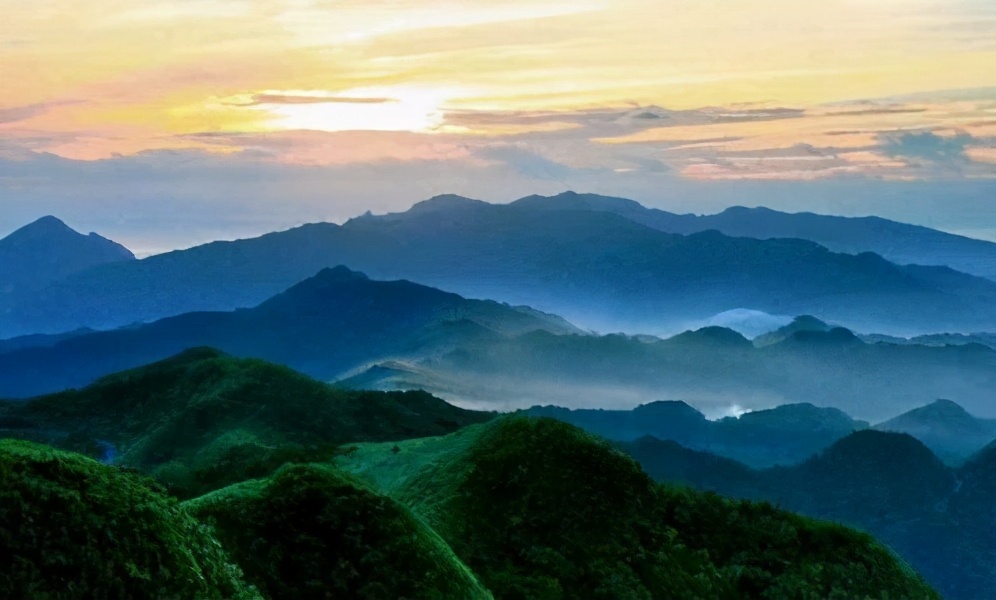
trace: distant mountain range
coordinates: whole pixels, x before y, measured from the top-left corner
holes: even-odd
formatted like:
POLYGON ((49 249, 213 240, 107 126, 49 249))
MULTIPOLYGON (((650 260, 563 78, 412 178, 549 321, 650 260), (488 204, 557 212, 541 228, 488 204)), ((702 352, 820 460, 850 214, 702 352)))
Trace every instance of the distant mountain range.
POLYGON ((900 265, 910 264, 944 266, 966 273, 996 280, 996 243, 951 234, 924 227, 901 223, 877 217, 844 217, 806 213, 786 213, 762 207, 752 208, 735 206, 713 215, 677 214, 646 207, 632 200, 589 194, 566 193, 550 197, 532 196, 516 201, 549 210, 576 210, 582 207, 587 210, 616 214, 665 232, 685 235, 712 230, 731 236, 762 239, 781 238, 796 238, 816 242, 832 251, 853 254, 872 252, 900 265))
POLYGON ((581 331, 558 317, 523 307, 512 307, 489 301, 472 300, 405 281, 372 281, 362 274, 339 267, 326 269, 253 308, 227 312, 192 313, 128 328, 67 336, 56 343, 37 344, 7 352, 0 361, 0 397, 22 397, 82 386, 104 375, 157 361, 192 347, 211 346, 239 356, 260 358, 288 365, 311 376, 327 380, 375 360, 400 356, 429 357, 491 336, 512 336, 540 330, 561 334, 581 331))
MULTIPOLYGON (((39 333, 59 333, 85 327, 104 329, 196 311, 228 310, 253 306, 323 268, 343 263, 378 278, 402 278, 454 291, 468 297, 490 298, 558 313, 582 326, 599 330, 653 333, 680 330, 724 311, 746 308, 777 314, 812 314, 854 329, 898 335, 992 330, 996 322, 996 281, 962 273, 943 266, 898 266, 863 248, 859 255, 834 253, 814 242, 803 239, 731 237, 710 229, 684 235, 665 232, 634 204, 627 209, 594 210, 592 196, 564 195, 552 199, 528 198, 504 206, 452 196, 442 196, 417 204, 405 213, 359 217, 341 225, 318 223, 246 240, 218 242, 135 261, 101 265, 61 278, 0 316, 0 335, 7 337, 39 333)), ((963 239, 934 232, 952 244, 963 239)))
POLYGON ((571 409, 551 406, 533 407, 522 412, 531 416, 548 417, 567 422, 610 440, 633 441, 648 436, 663 440, 672 440, 687 448, 710 452, 717 455, 732 458, 757 468, 798 463, 855 431, 867 428, 869 423, 855 420, 838 409, 817 407, 810 404, 789 404, 770 409, 746 413, 738 418, 732 417, 711 421, 691 406, 682 401, 659 401, 639 406, 631 410, 571 409))
MULTIPOLYGON (((946 346, 962 346, 972 344, 976 344, 996 349, 996 333, 990 332, 979 332, 970 334, 931 334, 915 336, 908 338, 878 334, 856 334, 859 338, 867 343, 884 343, 896 345, 946 346)), ((809 315, 804 315, 795 318, 790 322, 782 326, 774 328, 753 338, 754 345, 760 347, 783 341, 797 332, 830 332, 835 327, 809 315)))
POLYGON ((45 216, 17 230, 0 240, 0 315, 4 315, 20 302, 32 302, 51 283, 98 265, 121 262, 134 261, 135 257, 127 248, 95 233, 84 235, 77 232, 55 217, 45 216))
POLYGON ((616 335, 601 336, 557 335, 539 331, 510 338, 494 337, 460 345, 458 350, 424 359, 384 361, 339 381, 343 386, 381 390, 424 389, 449 400, 469 405, 511 409, 550 404, 580 408, 628 407, 662 398, 682 398, 712 417, 784 404, 805 402, 839 409, 860 419, 876 422, 939 398, 951 398, 981 417, 996 417, 996 351, 983 345, 929 346, 864 343, 843 327, 824 331, 796 331, 779 342, 757 347, 734 331, 722 328, 706 328, 665 339, 616 335))
MULTIPOLYGON (((711 421, 687 403, 679 401, 659 401, 639 406, 631 410, 574 409, 552 406, 537 406, 521 411, 528 415, 548 417, 567 422, 608 439, 629 442, 648 436, 663 440, 671 440, 689 449, 703 451, 735 460, 755 468, 795 464, 823 450, 854 432, 870 428, 867 422, 854 419, 838 409, 817 407, 810 404, 789 404, 711 421)), ((926 445, 949 464, 960 464, 996 438, 996 420, 974 417, 953 401, 938 400, 925 406, 916 408, 874 426, 876 430, 909 434, 926 445)))
POLYGON ((808 516, 836 521, 868 531, 894 549, 949 600, 979 600, 991 597, 996 587, 996 509, 993 498, 996 487, 996 441, 991 442, 958 468, 947 468, 928 448, 909 435, 866 430, 849 434, 816 456, 794 466, 755 471, 736 461, 685 448, 675 442, 646 437, 619 446, 638 460, 645 470, 658 481, 684 484, 730 496, 768 501, 808 516))
POLYGON ((948 400, 938 400, 930 404, 910 411, 875 426, 877 430, 906 433, 918 439, 944 460, 949 461, 963 459, 996 439, 996 419, 980 419, 968 413, 958 404, 948 400))
POLYGON ((864 343, 846 330, 795 331, 778 342, 759 348, 733 330, 712 327, 667 338, 588 335, 557 316, 494 302, 472 300, 406 281, 375 281, 344 267, 327 269, 249 310, 192 313, 113 331, 79 334, 48 344, 25 347, 0 354, 0 397, 25 397, 86 385, 103 375, 162 359, 193 346, 212 346, 237 356, 259 358, 283 364, 322 380, 338 379, 347 387, 382 390, 423 389, 455 403, 489 409, 516 409, 538 404, 557 404, 581 408, 591 406, 631 406, 661 398, 684 398, 712 416, 737 408, 756 409, 801 401, 842 409, 858 418, 878 421, 941 397, 953 399, 980 416, 993 416, 996 387, 996 351, 981 345, 935 347, 864 343))
POLYGON ((996 349, 996 332, 979 332, 970 334, 930 334, 904 338, 879 334, 863 334, 859 337, 869 342, 883 342, 897 344, 933 345, 931 346, 951 345, 981 344, 996 349))

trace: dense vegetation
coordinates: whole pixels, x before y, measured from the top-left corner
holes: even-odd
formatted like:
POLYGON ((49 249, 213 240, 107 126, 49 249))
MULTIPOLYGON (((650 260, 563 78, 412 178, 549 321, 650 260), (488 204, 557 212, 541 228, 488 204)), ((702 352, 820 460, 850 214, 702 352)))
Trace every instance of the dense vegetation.
POLYGON ((0 440, 0 545, 6 558, 0 561, 0 598, 44 600, 91 598, 189 598, 250 600, 261 597, 242 581, 240 572, 208 530, 181 508, 150 480, 75 454, 66 453, 24 441, 0 440))
POLYGON ((3 441, 3 506, 8 508, 0 530, 15 554, 0 580, 8 597, 118 597, 347 598, 373 599, 414 598, 582 599, 719 598, 937 598, 918 576, 871 537, 839 526, 792 515, 767 505, 656 485, 631 459, 581 430, 549 419, 506 417, 440 437, 350 446, 336 458, 337 464, 289 464, 267 478, 241 482, 178 505, 145 477, 82 457, 19 441, 3 441), (341 467, 358 472, 381 491, 342 472, 341 467))
POLYGON ((148 366, 109 376, 81 390, 73 390, 26 401, 0 403, 0 434, 32 439, 138 469, 159 478, 175 496, 190 497, 243 480, 268 475, 283 463, 329 459, 342 442, 395 440, 449 433, 464 425, 489 419, 491 414, 460 409, 422 392, 392 393, 349 391, 331 387, 282 367, 257 360, 233 358, 210 348, 197 348, 148 366))
POLYGON ((895 550, 950 600, 991 598, 996 590, 996 456, 995 441, 955 470, 944 465, 929 449, 909 435, 865 430, 844 438, 820 454, 797 465, 756 471, 736 461, 685 448, 674 442, 647 438, 619 445, 638 460, 651 476, 660 481, 684 484, 730 496, 771 502, 804 515, 836 521, 868 531, 895 550))
MULTIPOLYGON (((379 599, 396 597, 534 599, 579 598, 727 598, 934 597, 922 581, 874 539, 840 526, 808 520, 769 506, 657 485, 633 460, 578 428, 549 419, 502 417, 458 409, 425 393, 382 393, 341 390, 262 361, 237 359, 203 347, 139 369, 110 376, 86 388, 20 402, 0 403, 0 434, 30 438, 92 455, 113 466, 23 442, 6 441, 10 464, 29 462, 32 470, 6 468, 4 493, 18 500, 20 513, 40 515, 4 523, 6 534, 23 546, 5 581, 11 590, 46 597, 40 580, 66 582, 64 572, 86 571, 73 591, 102 590, 109 584, 78 561, 99 560, 151 584, 182 569, 145 547, 168 535, 168 543, 203 553, 208 564, 191 568, 228 573, 229 581, 205 574, 202 589, 173 595, 254 595, 256 587, 267 598, 330 597, 379 599), (109 531, 114 540, 140 545, 134 552, 97 556, 87 545, 103 539, 87 527, 109 531), (66 465, 109 488, 65 478, 53 465, 66 465), (134 517, 134 510, 149 522, 119 536, 114 528, 134 517), (64 552, 27 549, 68 544, 84 540, 64 552), (167 484, 165 489, 129 470, 138 470, 167 484), (192 499, 178 507, 166 494, 192 499), (52 497, 78 504, 52 505, 52 497), (44 491, 33 497, 19 488, 44 491), (367 484, 337 469, 353 472, 367 484)), ((979 502, 993 485, 978 461, 968 461, 963 477, 976 498, 956 505, 966 520, 985 517, 979 502)), ((949 470, 935 460, 926 471, 922 451, 907 467, 922 474, 940 494, 950 482, 949 470)), ((873 470, 860 471, 840 492, 872 503, 886 496, 861 483, 873 470)), ((841 465, 869 451, 898 461, 898 455, 854 444, 832 454, 841 465)), ((149 589, 136 587, 107 596, 155 597, 149 589)), ((754 471, 727 461, 744 484, 753 482, 754 471)), ((896 507, 922 506, 912 486, 896 507)), ((821 485, 812 478, 799 480, 797 485, 821 485)))
POLYGON ((548 419, 510 417, 433 441, 414 440, 393 445, 365 444, 338 458, 339 464, 368 478, 402 501, 434 527, 498 599, 553 598, 930 598, 937 597, 913 572, 869 536, 835 525, 804 519, 762 504, 726 500, 720 497, 656 485, 631 459, 574 427, 548 419), (424 464, 415 475, 406 474, 424 464))
POLYGON ((219 537, 245 571, 247 578, 258 586, 270 600, 339 598, 355 600, 393 600, 399 598, 416 598, 420 600, 483 599, 492 598, 440 537, 397 502, 377 494, 335 468, 313 465, 287 465, 269 479, 241 483, 185 503, 193 513, 215 526, 219 537))

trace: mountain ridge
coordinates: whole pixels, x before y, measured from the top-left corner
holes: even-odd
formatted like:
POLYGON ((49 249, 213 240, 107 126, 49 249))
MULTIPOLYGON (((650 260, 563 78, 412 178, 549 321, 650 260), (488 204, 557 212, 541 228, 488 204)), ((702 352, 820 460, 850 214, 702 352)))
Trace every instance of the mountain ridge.
POLYGON ((800 239, 731 237, 713 230, 678 234, 665 232, 614 213, 585 210, 584 206, 550 212, 515 203, 500 205, 445 196, 401 213, 354 218, 341 225, 318 223, 235 242, 214 243, 146 258, 131 265, 97 267, 52 283, 41 296, 19 303, 0 319, 7 337, 23 333, 57 333, 82 327, 107 328, 195 311, 227 310, 254 305, 327 266, 347 264, 376 278, 405 278, 470 297, 490 298, 558 313, 588 329, 653 333, 744 306, 776 314, 810 314, 854 328, 891 334, 984 331, 996 318, 986 300, 996 301, 996 282, 946 269, 900 266, 867 252, 852 254, 833 253, 815 242, 800 239), (627 301, 610 312, 605 307, 621 298, 627 301))

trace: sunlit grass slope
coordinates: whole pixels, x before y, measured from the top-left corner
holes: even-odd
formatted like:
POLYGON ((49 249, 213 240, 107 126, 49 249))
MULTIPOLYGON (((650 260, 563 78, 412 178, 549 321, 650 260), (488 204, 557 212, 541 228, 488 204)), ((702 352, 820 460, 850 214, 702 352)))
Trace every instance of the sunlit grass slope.
POLYGON ((209 348, 196 348, 151 365, 105 377, 87 387, 28 400, 0 402, 0 435, 32 439, 139 469, 160 479, 175 496, 191 497, 249 478, 266 476, 285 463, 330 459, 340 443, 358 441, 383 441, 444 434, 490 418, 490 414, 459 409, 423 392, 370 392, 341 390, 277 365, 258 360, 236 358, 209 348))
POLYGON ((870 536, 840 526, 796 516, 763 503, 731 501, 718 496, 654 484, 632 459, 576 428, 553 420, 507 417, 434 440, 414 440, 392 444, 361 444, 337 460, 340 465, 361 475, 407 505, 436 530, 497 598, 612 598, 938 598, 914 572, 870 536))

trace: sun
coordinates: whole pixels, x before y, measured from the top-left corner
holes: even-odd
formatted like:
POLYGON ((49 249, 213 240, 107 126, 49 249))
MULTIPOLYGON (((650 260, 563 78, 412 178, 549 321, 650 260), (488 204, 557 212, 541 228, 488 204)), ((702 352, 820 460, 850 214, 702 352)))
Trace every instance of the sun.
POLYGON ((314 90, 266 91, 255 95, 256 100, 251 109, 265 111, 271 118, 267 125, 274 130, 309 130, 330 132, 364 130, 369 131, 403 131, 428 132, 440 127, 444 120, 444 106, 454 95, 453 89, 409 86, 359 88, 335 93, 314 90))

